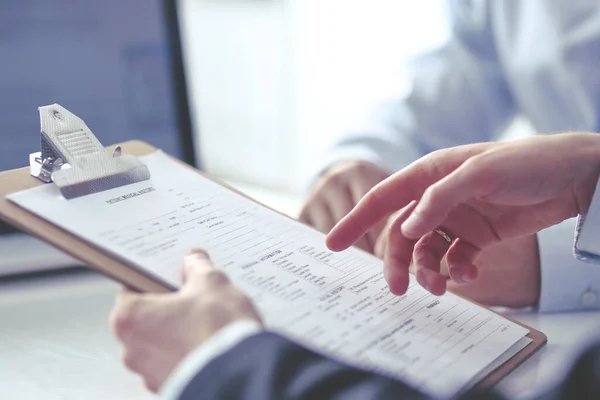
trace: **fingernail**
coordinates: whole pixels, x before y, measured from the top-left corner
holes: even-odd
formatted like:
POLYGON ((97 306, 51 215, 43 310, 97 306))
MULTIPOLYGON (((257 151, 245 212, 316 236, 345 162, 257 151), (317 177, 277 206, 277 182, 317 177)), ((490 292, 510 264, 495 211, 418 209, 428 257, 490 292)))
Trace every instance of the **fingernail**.
POLYGON ((408 238, 415 238, 419 236, 420 227, 423 223, 423 219, 417 214, 413 212, 402 225, 401 228, 403 235, 408 238))
POLYGON ((389 283, 389 270, 385 265, 383 271, 384 279, 387 280, 385 281, 389 283))
POLYGON ((199 256, 203 258, 210 259, 209 255, 208 254, 204 249, 198 248, 192 248, 186 253, 186 257, 189 256, 199 256))
POLYGON ((466 273, 463 273, 459 274, 458 278, 461 282, 465 283, 469 283, 473 282, 473 278, 467 274, 466 273))

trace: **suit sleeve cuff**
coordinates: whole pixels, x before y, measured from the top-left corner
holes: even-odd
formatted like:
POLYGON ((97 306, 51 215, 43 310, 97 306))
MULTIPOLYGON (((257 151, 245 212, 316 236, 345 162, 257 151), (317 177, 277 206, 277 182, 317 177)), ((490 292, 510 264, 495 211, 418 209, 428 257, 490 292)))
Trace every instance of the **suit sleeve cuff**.
POLYGON ((197 373, 212 360, 234 347, 240 342, 246 338, 261 332, 263 328, 259 322, 251 320, 244 320, 231 323, 224 327, 207 340, 207 341, 187 355, 179 365, 175 369, 163 385, 160 392, 160 398, 166 400, 174 400, 179 398, 185 388, 197 373))
POLYGON ((539 304, 539 312, 577 311, 600 308, 600 267, 583 262, 573 257, 573 234, 577 220, 571 219, 562 223, 538 232, 538 239, 540 255, 541 281, 541 290, 539 304))

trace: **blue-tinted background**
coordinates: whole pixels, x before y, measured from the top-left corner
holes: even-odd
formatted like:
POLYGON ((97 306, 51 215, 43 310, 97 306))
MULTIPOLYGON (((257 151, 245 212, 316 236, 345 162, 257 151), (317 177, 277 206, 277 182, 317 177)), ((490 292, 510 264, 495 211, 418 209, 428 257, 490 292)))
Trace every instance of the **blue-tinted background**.
POLYGON ((81 117, 104 145, 130 139, 142 139, 177 157, 183 157, 179 135, 163 2, 158 0, 105 0, 96 2, 75 0, 2 0, 0 4, 0 171, 28 165, 28 153, 40 150, 38 106, 54 103, 58 103, 81 117))

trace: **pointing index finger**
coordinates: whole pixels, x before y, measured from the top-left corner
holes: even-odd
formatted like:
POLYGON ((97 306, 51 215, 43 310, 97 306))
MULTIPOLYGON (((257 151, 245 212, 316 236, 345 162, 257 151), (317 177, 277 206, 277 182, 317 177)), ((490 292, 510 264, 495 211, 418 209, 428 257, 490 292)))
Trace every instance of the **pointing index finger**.
MULTIPOLYGON (((348 215, 344 218, 332 229, 327 238, 327 246, 333 251, 341 251, 352 245, 381 220, 390 214, 407 206, 410 201, 415 200, 419 201, 424 192, 432 185, 451 174, 467 160, 486 150, 490 144, 482 143, 478 144, 468 145, 437 151, 416 161, 407 167, 383 181, 368 192, 348 215)), ((421 205, 417 211, 423 210, 421 205)))
POLYGON ((408 171, 402 171, 379 184, 369 191, 358 203, 331 231, 328 235, 326 243, 329 249, 333 251, 341 251, 353 245, 367 232, 390 214, 405 207, 414 197, 414 192, 411 188, 411 180, 408 171))

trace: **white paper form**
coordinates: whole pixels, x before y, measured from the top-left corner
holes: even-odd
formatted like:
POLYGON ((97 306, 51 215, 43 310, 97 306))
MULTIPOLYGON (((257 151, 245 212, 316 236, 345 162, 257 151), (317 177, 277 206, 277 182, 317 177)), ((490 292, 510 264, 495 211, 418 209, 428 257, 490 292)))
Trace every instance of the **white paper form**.
POLYGON ((406 295, 396 296, 390 293, 382 274, 382 261, 355 248, 335 254, 326 248, 323 235, 291 219, 274 212, 205 178, 173 161, 160 151, 142 158, 151 171, 152 180, 70 200, 63 199, 55 185, 47 185, 10 195, 10 200, 177 288, 180 284, 182 258, 190 247, 201 247, 208 251, 212 259, 257 305, 268 329, 281 333, 315 350, 346 362, 396 377, 434 397, 447 398, 454 396, 482 371, 528 334, 528 330, 489 311, 449 294, 437 298, 424 290, 413 280, 406 295))

